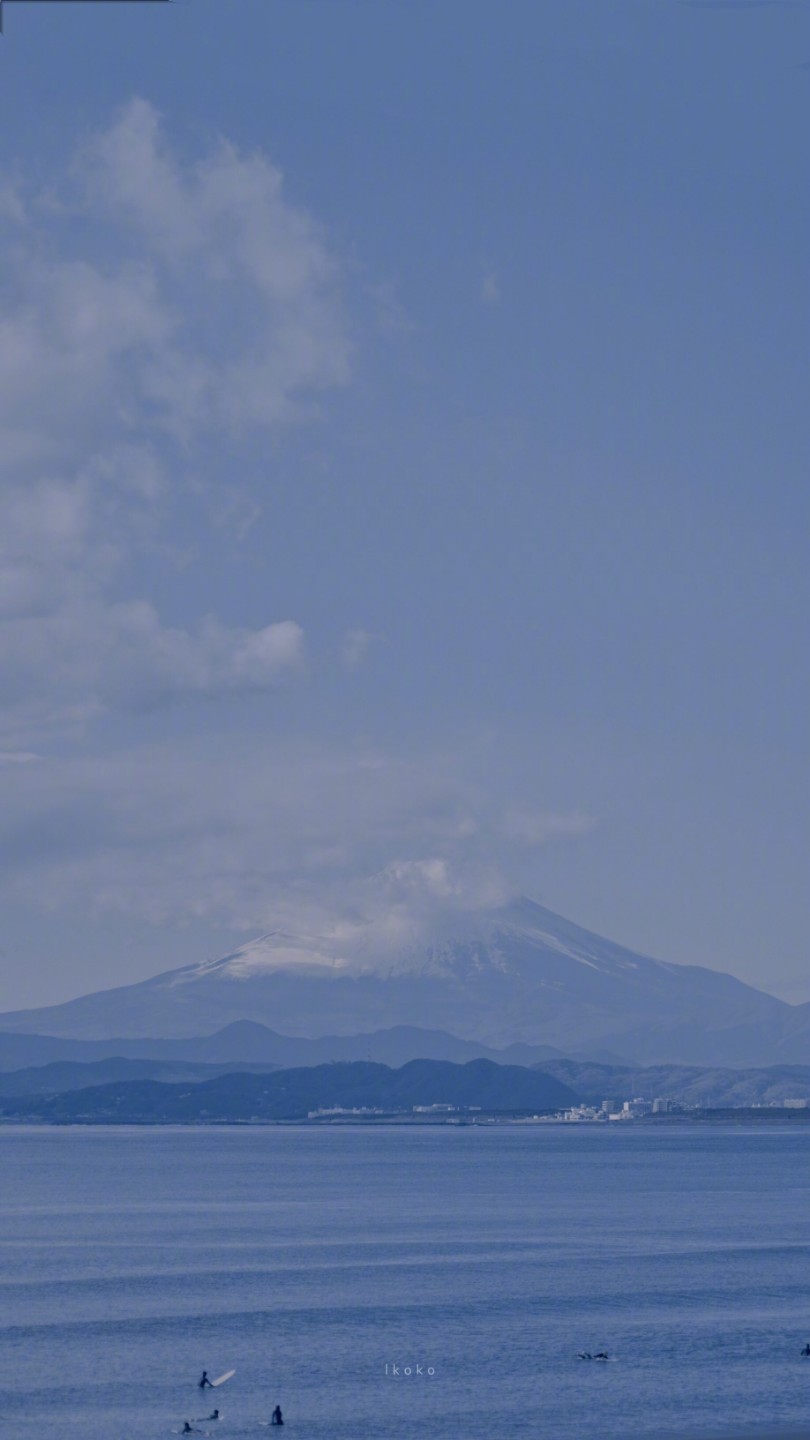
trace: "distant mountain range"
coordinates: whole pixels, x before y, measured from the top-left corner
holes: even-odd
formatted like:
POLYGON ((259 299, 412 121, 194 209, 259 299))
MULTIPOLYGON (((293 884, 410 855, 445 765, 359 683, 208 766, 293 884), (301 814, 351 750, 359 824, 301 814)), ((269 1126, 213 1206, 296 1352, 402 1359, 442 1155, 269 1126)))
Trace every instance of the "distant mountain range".
MULTIPOLYGON (((681 1105, 709 1108, 731 1108, 761 1105, 780 1105, 788 1099, 810 1099, 810 1066, 779 1066, 745 1069, 721 1067, 659 1066, 646 1067, 607 1065, 571 1060, 544 1061, 539 1068, 569 1085, 589 1104, 601 1104, 603 1099, 623 1100, 638 1097, 649 1099, 666 1096, 681 1105)), ((0 1075, 0 1092, 4 1079, 0 1075)))
MULTIPOLYGON (((352 1036, 328 1036, 312 1039, 282 1035, 254 1021, 235 1021, 210 1035, 195 1037, 86 1040, 21 1032, 0 1032, 0 1072, 68 1063, 85 1065, 124 1060, 152 1065, 154 1079, 161 1065, 196 1068, 245 1065, 256 1068, 276 1068, 313 1065, 336 1061, 369 1060, 396 1067, 419 1058, 448 1060, 460 1063, 483 1057, 499 1063, 531 1066, 544 1060, 563 1057, 554 1047, 515 1044, 499 1050, 440 1031, 403 1026, 352 1036)), ((618 1057, 598 1052, 583 1058, 610 1063, 618 1057)))
MULTIPOLYGON (((633 1063, 744 1067, 810 1063, 810 1004, 792 1006, 719 971, 649 959, 599 937, 526 899, 479 915, 463 932, 422 938, 392 954, 376 954, 371 933, 358 926, 349 939, 274 932, 222 958, 174 970, 135 985, 100 992, 57 1006, 0 1015, 0 1031, 89 1040, 116 1036, 120 1039, 194 1037, 249 1018, 298 1041, 351 1036, 400 1028, 440 1032, 491 1051, 511 1046, 540 1047, 565 1055, 616 1056, 633 1063)), ((218 1063, 219 1056, 194 1055, 200 1062, 218 1063)))
POLYGON ((7 1097, 29 1095, 55 1095, 82 1089, 123 1082, 136 1083, 148 1080, 168 1084, 198 1084, 221 1075, 243 1072, 268 1073, 280 1067, 246 1063, 196 1064, 182 1061, 113 1057, 89 1062, 61 1061, 0 1073, 0 1095, 7 1097))
POLYGON ((0 1096, 0 1116, 9 1119, 34 1118, 53 1122, 118 1123, 203 1123, 302 1119, 312 1110, 331 1107, 373 1107, 389 1112, 412 1112, 414 1106, 447 1105, 476 1108, 488 1112, 545 1111, 575 1103, 578 1097, 568 1085, 541 1071, 477 1060, 461 1065, 441 1061, 415 1060, 396 1070, 370 1062, 337 1063, 260 1074, 232 1073, 194 1084, 131 1080, 52 1095, 0 1096))
MULTIPOLYGON (((609 1065, 582 1060, 558 1059, 535 1064, 532 1068, 554 1078, 586 1102, 600 1105, 604 1098, 619 1102, 639 1096, 648 1099, 665 1096, 681 1105, 711 1109, 782 1104, 785 1100, 810 1100, 810 1066, 782 1066, 746 1069, 675 1066, 642 1067, 627 1065, 609 1065)), ((261 1075, 288 1068, 256 1061, 207 1063, 184 1060, 111 1057, 87 1061, 61 1060, 37 1066, 0 1072, 0 1096, 4 1099, 26 1096, 57 1096, 73 1091, 153 1081, 187 1088, 222 1076, 250 1072, 261 1075)), ((515 1067, 502 1060, 500 1064, 514 1073, 515 1067)), ((239 1034, 239 1025, 222 1034, 239 1034)), ((137 1103, 142 1104, 144 1092, 139 1089, 137 1103)), ((448 1072, 439 1070, 430 1073, 442 1076, 448 1072)), ((159 1042, 168 1047, 175 1043, 193 1042, 159 1042)), ((321 1073, 325 1066, 314 1063, 321 1073)), ((55 1042, 72 1044, 94 1042, 55 1042)))

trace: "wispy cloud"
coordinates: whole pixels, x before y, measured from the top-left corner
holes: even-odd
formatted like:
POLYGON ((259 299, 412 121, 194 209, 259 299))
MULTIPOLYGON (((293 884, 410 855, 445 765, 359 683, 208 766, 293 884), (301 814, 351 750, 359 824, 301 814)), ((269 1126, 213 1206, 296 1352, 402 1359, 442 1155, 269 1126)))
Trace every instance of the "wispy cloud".
POLYGON ((494 274, 490 273, 482 278, 480 290, 481 300, 488 305, 495 305, 500 301, 501 295, 500 287, 494 274))
POLYGON ((369 631, 360 628, 350 630, 345 633, 341 646, 341 658, 346 669, 351 671, 357 669, 364 661, 374 637, 369 631))
MULTIPOLYGON (((166 556, 188 542, 178 495, 190 474, 221 494, 223 510, 238 490, 229 469, 206 471, 205 456, 211 442, 236 445, 249 433, 272 433, 306 415, 313 396, 349 378, 349 346, 340 297, 338 268, 315 221, 287 198, 282 174, 261 154, 245 156, 224 140, 194 161, 183 160, 172 148, 151 105, 134 100, 107 131, 90 139, 74 157, 67 181, 45 193, 27 193, 0 179, 0 223, 6 248, 0 291, 0 693, 6 725, 16 729, 170 699, 264 687, 301 667, 304 634, 294 620, 270 616, 259 629, 234 628, 203 612, 195 625, 169 623, 150 594, 134 592, 130 574, 141 545, 166 556)), ((237 507, 243 516, 256 510, 242 498, 237 507)))
MULTIPOLYGON (((0 286, 0 729, 2 894, 38 908, 80 907, 173 926, 195 918, 242 932, 283 926, 370 934, 382 949, 437 924, 451 924, 511 895, 522 860, 540 847, 578 840, 590 822, 486 785, 460 750, 407 756, 370 743, 306 742, 220 718, 179 737, 165 721, 162 742, 136 744, 134 719, 163 706, 263 691, 306 670, 306 638, 300 622, 283 611, 240 625, 238 606, 224 619, 201 586, 189 587, 179 618, 165 612, 163 569, 178 575, 188 552, 214 553, 225 525, 239 543, 256 522, 264 496, 233 475, 242 446, 268 447, 316 410, 319 394, 349 379, 350 347, 336 260, 315 221, 289 200, 281 173, 262 155, 244 156, 224 140, 196 159, 180 158, 151 106, 138 100, 75 155, 66 183, 39 194, 0 185, 0 224, 7 246, 0 286), (187 507, 203 493, 209 519, 205 535, 187 522, 187 507), (102 745, 93 753, 93 725, 106 719, 102 745)), ((360 625, 343 633, 338 654, 346 672, 362 666, 376 637, 360 625)))
POLYGON ((51 757, 34 766, 11 766, 6 777, 0 834, 4 894, 52 908, 80 902, 90 910, 115 911, 162 924, 180 924, 192 916, 248 933, 279 927, 326 933, 336 926, 360 926, 391 938, 459 921, 514 895, 522 860, 536 848, 577 842, 593 823, 588 817, 552 813, 483 786, 472 770, 478 758, 436 752, 410 758, 360 744, 353 747, 241 735, 225 745, 222 737, 187 739, 104 757, 51 757))

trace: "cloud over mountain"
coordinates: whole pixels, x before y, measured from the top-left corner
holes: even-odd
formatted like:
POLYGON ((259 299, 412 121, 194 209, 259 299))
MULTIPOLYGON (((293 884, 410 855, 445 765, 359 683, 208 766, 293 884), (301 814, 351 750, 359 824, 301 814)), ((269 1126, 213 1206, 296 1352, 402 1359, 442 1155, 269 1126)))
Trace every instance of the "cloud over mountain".
POLYGON ((180 747, 171 741, 112 755, 41 755, 4 767, 4 806, 0 816, 2 883, 5 896, 60 910, 80 900, 94 911, 176 926, 192 915, 246 933, 277 925, 293 930, 366 935, 385 953, 439 930, 455 931, 486 908, 510 898, 522 857, 548 845, 576 843, 594 823, 589 816, 552 812, 485 787, 470 773, 478 755, 436 753, 409 757, 364 744, 340 747, 272 736, 213 743, 205 737, 188 736, 180 747))
MULTIPOLYGON (((198 1035, 248 1017, 289 1036, 351 1035, 396 1026, 437 1027, 465 1040, 501 1047, 520 1042, 577 1054, 601 1049, 637 1062, 749 1065, 805 1061, 810 1057, 809 1006, 792 1007, 719 971, 652 960, 592 933, 524 898, 505 905, 492 905, 428 928, 427 924, 385 932, 374 917, 310 932, 279 927, 225 956, 165 973, 139 984, 93 994, 60 1006, 0 1016, 0 1029, 85 1038, 198 1035)), ((429 878, 444 888, 445 876, 438 871, 429 878)))

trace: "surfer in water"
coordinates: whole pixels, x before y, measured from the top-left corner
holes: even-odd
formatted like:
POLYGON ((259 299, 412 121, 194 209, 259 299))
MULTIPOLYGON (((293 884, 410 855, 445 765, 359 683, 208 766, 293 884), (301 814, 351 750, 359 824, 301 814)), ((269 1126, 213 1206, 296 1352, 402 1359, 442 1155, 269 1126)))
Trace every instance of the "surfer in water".
POLYGON ((271 1426, 280 1426, 284 1424, 284 1422, 280 1405, 277 1404, 271 1416, 271 1426))
POLYGON ((215 1408, 211 1415, 207 1416, 207 1420, 212 1421, 221 1419, 219 1409, 215 1408))
POLYGON ((805 1345, 805 1347, 801 1350, 800 1354, 805 1357, 810 1356, 810 1343, 805 1345))
POLYGON ((208 1377, 207 1370, 203 1370, 201 1378, 198 1384, 200 1389, 213 1388, 212 1383, 208 1377))

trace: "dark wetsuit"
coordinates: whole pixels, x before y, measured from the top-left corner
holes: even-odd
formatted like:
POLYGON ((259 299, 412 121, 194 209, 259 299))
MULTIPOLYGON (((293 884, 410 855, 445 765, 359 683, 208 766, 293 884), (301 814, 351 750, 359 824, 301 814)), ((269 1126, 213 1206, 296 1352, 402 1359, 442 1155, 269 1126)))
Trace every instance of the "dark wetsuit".
POLYGON ((279 1405, 277 1405, 271 1416, 271 1425, 275 1426, 279 1426, 284 1424, 282 1413, 279 1405))
POLYGON ((199 1382, 199 1388, 203 1389, 208 1388, 214 1388, 208 1377, 207 1372, 205 1369, 199 1382))

